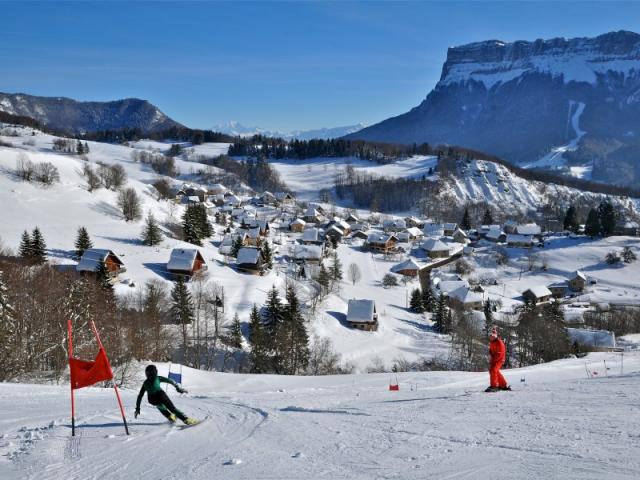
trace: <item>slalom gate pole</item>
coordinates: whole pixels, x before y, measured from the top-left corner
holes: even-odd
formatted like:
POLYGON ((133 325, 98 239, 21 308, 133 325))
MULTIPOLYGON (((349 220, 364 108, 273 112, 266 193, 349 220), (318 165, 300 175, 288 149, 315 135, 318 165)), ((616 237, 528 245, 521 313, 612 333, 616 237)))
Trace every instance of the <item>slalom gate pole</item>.
MULTIPOLYGON (((74 393, 73 384, 70 377, 70 383, 71 405, 71 414, 72 432, 72 436, 75 436, 75 398, 74 393)), ((68 356, 70 360, 73 355, 72 330, 72 323, 71 319, 68 319, 68 356)))
MULTIPOLYGON (((115 378, 112 372, 111 372, 113 385, 120 410, 126 434, 126 435, 130 435, 126 418, 125 413, 115 378)), ((99 349, 104 350, 104 348, 94 322, 92 319, 91 325, 93 332, 99 347, 99 349)), ((111 367, 109 363, 109 369, 111 370, 111 367)))

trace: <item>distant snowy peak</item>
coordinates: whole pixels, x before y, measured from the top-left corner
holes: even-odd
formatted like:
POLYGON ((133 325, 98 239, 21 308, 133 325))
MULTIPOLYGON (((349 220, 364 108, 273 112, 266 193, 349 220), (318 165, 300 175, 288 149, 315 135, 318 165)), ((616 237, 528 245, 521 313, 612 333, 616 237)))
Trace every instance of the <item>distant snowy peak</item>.
POLYGON ((157 131, 173 127, 183 127, 173 120, 148 101, 134 98, 103 102, 78 101, 63 97, 42 97, 18 93, 14 94, 0 93, 0 110, 10 114, 30 117, 51 128, 73 134, 103 130, 116 130, 126 128, 138 128, 145 132, 157 131))
POLYGON ((338 138, 358 131, 365 127, 361 122, 355 125, 339 127, 314 129, 310 130, 297 130, 289 132, 272 131, 256 127, 247 127, 236 121, 229 121, 225 123, 216 125, 212 128, 215 131, 235 136, 246 137, 256 135, 261 135, 269 137, 279 137, 290 140, 295 139, 302 140, 338 138))
POLYGON ((504 83, 528 73, 539 73, 561 78, 567 83, 572 81, 596 84, 599 78, 610 72, 620 73, 626 76, 640 74, 640 35, 632 32, 621 31, 604 34, 594 38, 576 38, 572 39, 558 38, 547 40, 504 42, 495 39, 449 48, 439 84, 440 87, 474 80, 482 83, 489 89, 497 83, 504 83))

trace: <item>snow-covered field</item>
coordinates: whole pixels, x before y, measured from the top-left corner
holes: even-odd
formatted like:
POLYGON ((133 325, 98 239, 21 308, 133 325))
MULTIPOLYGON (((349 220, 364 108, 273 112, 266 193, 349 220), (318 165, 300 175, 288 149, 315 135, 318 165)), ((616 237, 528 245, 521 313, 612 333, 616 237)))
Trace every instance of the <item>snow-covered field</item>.
MULTIPOLYGON (((583 359, 570 359, 504 373, 515 391, 484 394, 487 373, 438 372, 398 374, 399 392, 388 391, 388 383, 397 377, 383 374, 312 377, 296 377, 224 374, 185 370, 184 383, 191 393, 182 397, 171 391, 171 398, 188 414, 207 420, 189 429, 168 425, 162 416, 144 400, 141 416, 133 420, 136 390, 122 391, 132 436, 125 437, 113 391, 93 388, 77 391, 77 437, 71 438, 68 386, 0 384, 0 478, 5 479, 208 479, 339 479, 501 479, 628 480, 640 478, 640 352, 625 353, 623 376, 620 353, 592 354, 583 359), (600 375, 588 379, 585 367, 600 375)), ((166 365, 160 365, 160 374, 166 373, 166 365)))
MULTIPOLYGON (((409 177, 414 178, 428 175, 430 170, 434 171, 438 160, 433 156, 416 155, 400 161, 384 165, 369 161, 356 158, 321 158, 302 160, 282 160, 270 162, 280 175, 282 180, 295 192, 299 198, 308 200, 317 199, 318 191, 322 189, 333 189, 335 176, 349 165, 353 167, 356 172, 364 172, 380 176, 393 177, 409 177)), ((433 175, 433 180, 437 179, 437 175, 433 175)))

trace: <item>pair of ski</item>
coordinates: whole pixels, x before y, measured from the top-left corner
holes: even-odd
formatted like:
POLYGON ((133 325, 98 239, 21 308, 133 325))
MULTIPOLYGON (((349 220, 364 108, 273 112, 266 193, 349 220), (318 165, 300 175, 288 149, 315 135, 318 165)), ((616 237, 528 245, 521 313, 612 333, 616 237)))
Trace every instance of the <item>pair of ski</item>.
POLYGON ((485 393, 493 393, 503 391, 512 391, 511 387, 509 386, 508 386, 504 388, 496 387, 491 387, 491 386, 484 390, 485 393))

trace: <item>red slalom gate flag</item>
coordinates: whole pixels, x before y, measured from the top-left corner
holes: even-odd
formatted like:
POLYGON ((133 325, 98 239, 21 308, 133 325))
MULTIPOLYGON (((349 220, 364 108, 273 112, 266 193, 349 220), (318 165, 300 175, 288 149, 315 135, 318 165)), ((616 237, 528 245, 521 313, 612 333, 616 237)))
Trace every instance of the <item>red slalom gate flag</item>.
POLYGON ((71 385, 73 389, 78 389, 89 386, 99 382, 113 379, 113 375, 110 364, 104 349, 101 347, 94 361, 87 361, 70 357, 69 360, 71 385))

